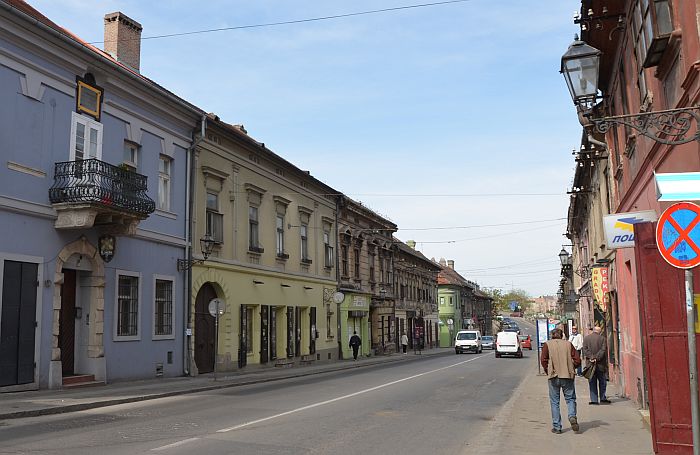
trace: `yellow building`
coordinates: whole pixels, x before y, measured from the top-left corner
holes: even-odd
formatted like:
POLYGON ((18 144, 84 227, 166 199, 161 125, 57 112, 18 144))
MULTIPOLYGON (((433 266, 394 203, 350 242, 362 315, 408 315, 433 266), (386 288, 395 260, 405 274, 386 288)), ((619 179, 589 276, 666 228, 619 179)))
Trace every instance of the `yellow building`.
POLYGON ((222 122, 217 116, 209 115, 204 136, 197 142, 192 174, 193 211, 191 220, 193 257, 190 292, 191 305, 188 323, 190 363, 192 374, 211 372, 216 362, 216 371, 230 371, 250 365, 286 365, 295 363, 338 360, 337 317, 333 297, 337 290, 335 248, 337 233, 336 212, 337 192, 277 155, 249 136, 243 127, 222 122), (218 344, 215 318, 208 312, 212 299, 218 299, 224 309, 218 320, 218 344), (212 250, 204 262, 199 239, 211 239, 212 250))

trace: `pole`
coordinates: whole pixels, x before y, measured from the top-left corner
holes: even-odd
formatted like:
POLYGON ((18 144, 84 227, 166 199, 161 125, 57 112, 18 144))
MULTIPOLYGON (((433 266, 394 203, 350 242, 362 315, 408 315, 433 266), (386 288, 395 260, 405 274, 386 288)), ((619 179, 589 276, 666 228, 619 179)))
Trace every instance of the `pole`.
POLYGON ((693 455, 700 455, 700 414, 698 406, 698 388, 696 346, 695 327, 695 315, 693 285, 693 274, 692 270, 686 269, 685 275, 686 309, 688 333, 689 367, 690 385, 690 398, 692 423, 693 455))
POLYGON ((218 336, 219 314, 220 314, 218 301, 216 307, 215 326, 215 341, 214 352, 215 356, 214 369, 214 381, 218 380, 217 379, 217 366, 218 360, 217 362, 218 352, 218 336))
POLYGON ((535 319, 536 333, 536 340, 535 340, 537 348, 537 359, 538 371, 538 375, 541 374, 540 350, 539 325, 539 319, 535 319))

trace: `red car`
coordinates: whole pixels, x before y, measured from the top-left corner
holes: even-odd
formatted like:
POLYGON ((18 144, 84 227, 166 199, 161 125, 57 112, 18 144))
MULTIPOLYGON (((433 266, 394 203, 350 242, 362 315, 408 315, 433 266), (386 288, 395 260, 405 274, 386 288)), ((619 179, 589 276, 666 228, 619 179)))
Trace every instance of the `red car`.
POLYGON ((530 335, 519 335, 519 339, 521 344, 522 349, 527 349, 532 350, 532 344, 530 335))

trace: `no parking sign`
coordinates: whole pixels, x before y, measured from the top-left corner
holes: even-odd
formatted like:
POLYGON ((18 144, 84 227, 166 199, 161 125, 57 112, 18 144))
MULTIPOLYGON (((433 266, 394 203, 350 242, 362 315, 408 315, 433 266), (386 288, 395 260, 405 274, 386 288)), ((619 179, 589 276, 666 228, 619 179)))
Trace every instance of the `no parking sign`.
POLYGON ((664 259, 671 265, 678 268, 687 269, 692 268, 700 264, 700 226, 700 206, 689 202, 681 202, 671 206, 662 213, 657 225, 656 234, 657 248, 664 259))

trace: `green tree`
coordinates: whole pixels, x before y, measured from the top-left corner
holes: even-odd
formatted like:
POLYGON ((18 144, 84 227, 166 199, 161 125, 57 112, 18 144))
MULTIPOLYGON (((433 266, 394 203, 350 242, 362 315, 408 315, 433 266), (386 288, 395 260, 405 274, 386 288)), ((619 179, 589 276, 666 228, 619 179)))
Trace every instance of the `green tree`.
POLYGON ((529 312, 533 305, 532 297, 525 291, 521 289, 513 289, 505 293, 501 289, 495 288, 481 289, 492 298, 494 303, 494 313, 497 314, 504 313, 508 314, 511 313, 510 303, 515 301, 522 312, 529 312))

